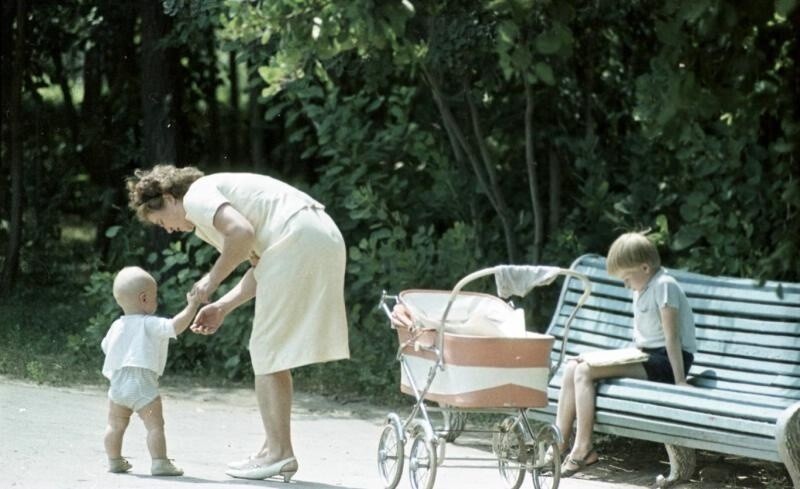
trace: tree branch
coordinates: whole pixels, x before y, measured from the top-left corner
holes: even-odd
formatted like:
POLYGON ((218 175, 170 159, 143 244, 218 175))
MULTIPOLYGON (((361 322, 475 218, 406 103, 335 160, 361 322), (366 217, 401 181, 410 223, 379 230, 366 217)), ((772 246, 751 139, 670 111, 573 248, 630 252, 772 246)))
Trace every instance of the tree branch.
POLYGON ((543 214, 539 195, 538 184, 537 164, 534 153, 533 134, 533 125, 534 103, 533 90, 529 82, 525 80, 525 97, 526 101, 525 120, 524 124, 525 130, 525 152, 526 166, 528 174, 529 188, 533 214, 534 228, 534 237, 533 260, 535 264, 539 262, 543 238, 543 214))

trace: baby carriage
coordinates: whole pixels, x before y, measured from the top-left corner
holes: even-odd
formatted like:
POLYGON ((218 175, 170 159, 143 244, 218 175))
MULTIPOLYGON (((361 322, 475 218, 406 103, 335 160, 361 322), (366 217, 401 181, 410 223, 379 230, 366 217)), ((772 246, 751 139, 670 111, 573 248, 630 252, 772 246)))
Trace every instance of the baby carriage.
POLYGON ((465 412, 476 412, 507 415, 492 431, 491 447, 495 459, 490 459, 509 489, 518 489, 530 471, 535 489, 557 489, 560 477, 560 460, 558 448, 564 439, 555 424, 534 427, 525 415, 527 408, 548 406, 547 386, 563 360, 571 322, 590 295, 591 286, 587 277, 575 271, 555 267, 501 265, 476 271, 461 279, 451 291, 427 290, 407 290, 390 297, 384 292, 379 305, 387 315, 399 341, 397 357, 401 367, 401 391, 417 399, 409 415, 403 419, 396 412, 389 413, 378 445, 378 467, 385 489, 397 487, 406 462, 412 489, 432 489, 438 469, 444 463, 446 442, 455 440, 464 428, 465 412), (581 283, 583 292, 565 323, 564 341, 557 356, 551 353, 555 337, 525 331, 524 313, 501 299, 515 295, 523 297, 534 287, 548 285, 561 275, 581 283), (484 293, 462 292, 463 287, 476 279, 494 275, 499 297, 484 293), (404 305, 413 319, 414 327, 408 328, 393 317, 390 301, 404 305), (434 427, 430 413, 442 411, 444 426, 434 427))

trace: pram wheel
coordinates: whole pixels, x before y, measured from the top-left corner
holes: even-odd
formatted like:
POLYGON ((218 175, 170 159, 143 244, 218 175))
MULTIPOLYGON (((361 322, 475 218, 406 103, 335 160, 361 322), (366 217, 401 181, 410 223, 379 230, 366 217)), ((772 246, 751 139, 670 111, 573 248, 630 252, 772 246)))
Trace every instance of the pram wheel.
POLYGON ((557 489, 560 481, 560 475, 561 459, 557 441, 560 437, 558 430, 554 425, 547 425, 538 433, 535 441, 536 447, 536 451, 534 455, 534 463, 531 472, 535 489, 557 489), (548 452, 552 453, 551 457, 545 456, 548 452))
POLYGON ((524 433, 516 417, 507 417, 500 423, 498 431, 494 434, 492 446, 494 454, 498 460, 498 469, 508 489, 518 489, 524 481, 527 455, 524 433))
POLYGON ((452 443, 460 436, 464 429, 466 424, 467 415, 465 412, 456 410, 449 408, 445 405, 441 405, 442 409, 442 413, 444 420, 444 438, 446 442, 452 443))
POLYGON ((413 489, 432 489, 434 484, 438 465, 437 460, 437 453, 434 438, 430 436, 423 430, 418 430, 413 439, 409 456, 409 478, 413 489))
POLYGON ((401 476, 404 463, 404 443, 402 423, 396 414, 392 413, 387 416, 387 423, 383 430, 379 441, 378 452, 378 469, 385 489, 394 489, 398 484, 401 476))

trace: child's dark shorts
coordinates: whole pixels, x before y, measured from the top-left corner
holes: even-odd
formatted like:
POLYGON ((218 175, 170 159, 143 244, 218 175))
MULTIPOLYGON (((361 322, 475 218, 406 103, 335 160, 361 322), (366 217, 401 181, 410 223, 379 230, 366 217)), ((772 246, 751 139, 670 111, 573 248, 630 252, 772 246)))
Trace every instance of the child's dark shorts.
MULTIPOLYGON (((644 348, 641 350, 649 355, 648 359, 643 365, 649 380, 657 382, 674 384, 675 381, 674 376, 665 346, 659 348, 644 348)), ((693 362, 694 357, 692 353, 682 350, 684 368, 684 372, 688 374, 693 362)))

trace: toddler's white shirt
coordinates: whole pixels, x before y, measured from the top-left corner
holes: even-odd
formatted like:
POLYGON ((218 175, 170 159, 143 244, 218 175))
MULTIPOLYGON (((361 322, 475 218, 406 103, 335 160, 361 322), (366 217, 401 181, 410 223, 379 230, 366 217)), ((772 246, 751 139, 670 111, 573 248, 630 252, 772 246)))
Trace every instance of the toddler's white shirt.
POLYGON ((102 349, 105 354, 105 359, 102 372, 105 377, 111 379, 115 371, 124 367, 136 367, 149 369, 161 376, 165 368, 168 350, 168 343, 170 338, 176 338, 175 330, 171 319, 148 315, 123 315, 114 322, 109 329, 101 344, 102 349))

